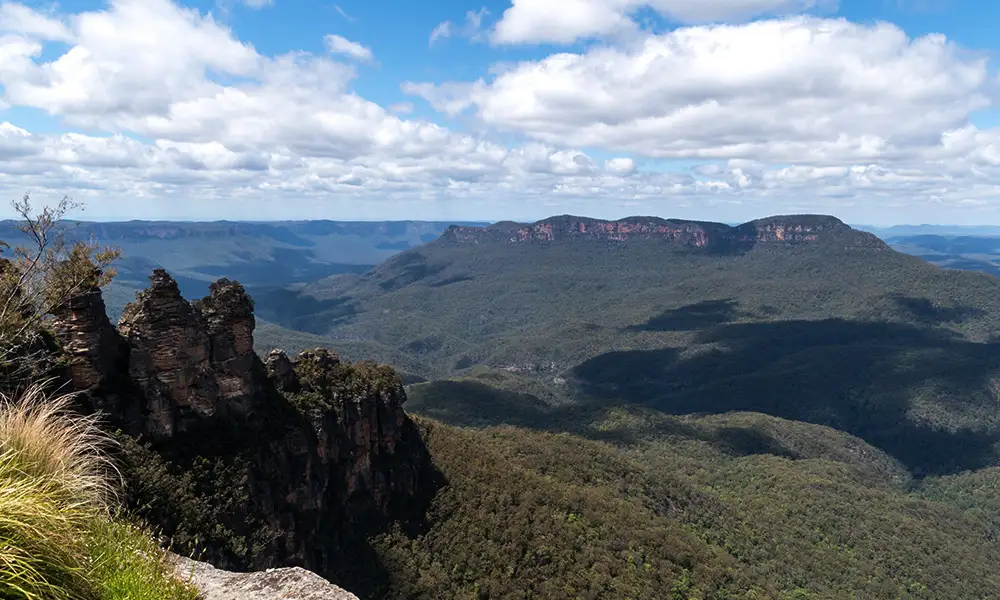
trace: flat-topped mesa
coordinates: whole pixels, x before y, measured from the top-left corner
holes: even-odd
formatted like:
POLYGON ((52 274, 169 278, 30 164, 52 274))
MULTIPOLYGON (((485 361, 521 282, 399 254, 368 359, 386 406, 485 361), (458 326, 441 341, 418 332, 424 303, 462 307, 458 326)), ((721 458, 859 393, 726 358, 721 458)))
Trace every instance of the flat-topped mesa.
POLYGON ((617 242, 640 240, 661 240, 672 245, 695 248, 748 249, 759 244, 788 245, 815 242, 828 239, 841 241, 845 247, 888 248, 873 235, 855 230, 834 217, 821 215, 799 215, 777 216, 753 221, 734 227, 720 223, 681 220, 639 216, 610 221, 565 215, 550 218, 530 224, 503 222, 485 227, 451 226, 440 238, 445 241, 470 244, 493 243, 519 244, 523 243, 586 240, 617 242))

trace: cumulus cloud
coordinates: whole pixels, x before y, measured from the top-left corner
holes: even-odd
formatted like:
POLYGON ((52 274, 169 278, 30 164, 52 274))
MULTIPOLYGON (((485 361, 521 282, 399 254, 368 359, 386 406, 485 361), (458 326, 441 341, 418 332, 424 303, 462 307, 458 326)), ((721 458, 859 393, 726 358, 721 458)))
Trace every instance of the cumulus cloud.
POLYGON ((341 36, 333 34, 325 35, 324 41, 328 51, 334 54, 341 54, 355 59, 361 61, 367 62, 373 60, 373 54, 371 50, 359 43, 347 39, 341 36))
POLYGON ((627 175, 633 173, 635 170, 634 160, 630 158, 614 158, 605 161, 605 169, 611 173, 621 175, 627 175))
POLYGON ((568 44, 580 39, 632 32, 639 28, 631 16, 644 9, 650 9, 671 20, 686 23, 697 23, 742 20, 766 14, 775 15, 796 13, 818 8, 831 9, 836 7, 836 0, 564 0, 558 3, 547 0, 513 0, 512 6, 506 10, 492 33, 492 41, 503 44, 536 43, 546 42, 568 44))
POLYGON ((0 6, 0 33, 10 32, 33 36, 43 40, 60 41, 70 41, 72 36, 68 27, 62 20, 40 13, 21 4, 3 3, 0 6))
POLYGON ((866 26, 843 21, 803 17, 785 20, 760 21, 740 26, 689 27, 646 39, 630 48, 601 47, 581 53, 563 53, 509 67, 490 81, 454 82, 442 85, 412 84, 403 88, 426 99, 440 110, 454 115, 470 109, 486 125, 555 145, 602 148, 658 158, 749 158, 779 162, 825 164, 833 162, 902 159, 940 145, 942 133, 964 126, 972 112, 990 105, 983 88, 989 77, 985 59, 967 56, 938 34, 910 40, 903 31, 888 23, 866 26))

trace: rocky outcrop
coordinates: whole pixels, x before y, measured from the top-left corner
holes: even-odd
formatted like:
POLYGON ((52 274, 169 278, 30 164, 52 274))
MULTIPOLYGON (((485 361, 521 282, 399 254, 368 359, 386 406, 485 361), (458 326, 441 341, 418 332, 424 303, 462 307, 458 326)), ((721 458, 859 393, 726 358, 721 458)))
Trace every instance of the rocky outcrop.
POLYGON ((217 567, 258 570, 276 566, 301 566, 329 576, 341 564, 350 544, 395 520, 420 513, 431 483, 428 454, 414 424, 402 409, 407 396, 393 369, 375 364, 346 364, 336 353, 322 349, 300 354, 294 361, 279 350, 268 355, 266 364, 253 352, 254 304, 241 285, 224 279, 210 286, 210 295, 192 304, 182 297, 175 281, 164 270, 155 270, 148 287, 124 310, 116 332, 104 312, 99 289, 69 303, 58 313, 53 327, 70 358, 72 380, 87 406, 102 410, 112 428, 120 428, 145 445, 126 444, 140 454, 124 456, 131 507, 147 517, 169 538, 190 540, 187 551, 201 551, 217 567))
POLYGON ((105 386, 121 376, 127 360, 128 348, 106 316, 106 309, 100 289, 94 287, 54 309, 55 318, 53 328, 56 335, 62 342, 64 352, 69 360, 69 366, 72 378, 78 389, 93 389, 105 386))
POLYGON ((872 234, 854 230, 836 218, 818 215, 792 215, 766 218, 734 227, 719 223, 663 219, 652 217, 633 217, 612 221, 570 216, 553 217, 531 224, 504 222, 485 227, 452 226, 441 236, 443 241, 468 244, 497 243, 513 244, 583 240, 610 242, 622 242, 642 240, 657 240, 683 247, 726 250, 746 250, 759 244, 772 245, 789 245, 832 240, 844 246, 882 249, 889 248, 872 234))
POLYGON ((193 304, 194 312, 198 315, 208 337, 210 351, 209 362, 218 382, 218 400, 227 410, 245 413, 251 409, 253 399, 260 391, 255 368, 258 359, 254 351, 253 333, 255 326, 253 302, 240 284, 226 279, 222 279, 210 285, 210 295, 193 304))
POLYGON ((181 295, 177 284, 163 269, 156 269, 150 279, 149 288, 137 294, 136 300, 126 306, 118 325, 118 330, 126 340, 130 350, 128 366, 129 377, 141 390, 147 412, 145 434, 167 439, 190 422, 214 415, 219 407, 219 382, 210 360, 212 353, 208 332, 192 306, 181 295))
POLYGON ((173 555, 170 559, 177 577, 197 589, 202 600, 359 600, 356 596, 330 583, 314 573, 298 567, 271 569, 259 572, 237 573, 217 569, 209 564, 173 555))
POLYGON ((292 363, 288 356, 283 350, 278 349, 274 349, 269 352, 265 362, 265 369, 268 377, 282 390, 293 390, 299 388, 299 382, 292 363))

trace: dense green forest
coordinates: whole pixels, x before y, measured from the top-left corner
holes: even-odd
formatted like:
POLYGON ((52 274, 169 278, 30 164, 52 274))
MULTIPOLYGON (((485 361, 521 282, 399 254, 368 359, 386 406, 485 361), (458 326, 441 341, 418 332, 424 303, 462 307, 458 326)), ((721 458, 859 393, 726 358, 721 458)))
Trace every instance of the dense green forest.
POLYGON ((998 587, 995 564, 1000 557, 991 519, 907 491, 906 472, 888 456, 856 439, 825 428, 751 414, 695 419, 623 412, 594 425, 612 441, 596 442, 565 434, 540 433, 506 427, 477 430, 460 430, 424 421, 424 436, 449 484, 432 505, 430 532, 415 538, 391 532, 373 542, 393 579, 393 597, 473 598, 989 598, 998 587), (619 434, 639 438, 625 444, 619 434))
POLYGON ((1000 327, 1000 280, 986 274, 943 270, 909 255, 869 244, 865 234, 844 227, 838 236, 806 244, 769 244, 731 252, 685 248, 659 241, 460 244, 442 239, 396 256, 367 274, 330 278, 260 303, 260 316, 268 322, 258 338, 259 346, 299 348, 325 341, 351 359, 373 358, 397 367, 428 414, 447 419, 447 413, 492 414, 495 422, 546 427, 586 409, 638 403, 673 415, 751 411, 828 426, 859 436, 898 458, 916 475, 952 473, 991 465, 1000 457, 997 385, 1000 369, 1000 346, 993 340, 1000 327), (497 397, 513 405, 497 409, 497 397))

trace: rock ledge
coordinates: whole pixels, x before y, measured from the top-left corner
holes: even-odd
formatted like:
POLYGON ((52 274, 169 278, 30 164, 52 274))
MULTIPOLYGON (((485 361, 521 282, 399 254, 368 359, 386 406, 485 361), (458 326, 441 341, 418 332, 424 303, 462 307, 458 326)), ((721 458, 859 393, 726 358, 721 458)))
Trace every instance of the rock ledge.
POLYGON ((200 591, 203 600, 359 600, 356 596, 332 584, 310 571, 297 567, 273 569, 248 573, 236 573, 217 569, 211 565, 171 554, 171 560, 178 576, 184 581, 189 582, 200 591))

